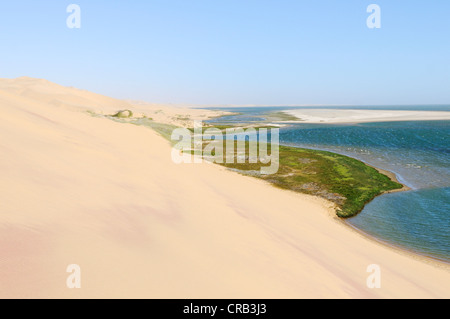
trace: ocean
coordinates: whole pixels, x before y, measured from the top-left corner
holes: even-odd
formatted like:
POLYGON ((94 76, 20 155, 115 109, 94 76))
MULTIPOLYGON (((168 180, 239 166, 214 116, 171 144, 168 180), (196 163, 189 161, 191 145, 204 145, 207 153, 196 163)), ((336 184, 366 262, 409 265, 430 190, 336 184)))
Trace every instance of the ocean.
MULTIPOLYGON (((379 196, 367 205, 361 213, 355 217, 345 220, 351 225, 383 242, 406 249, 415 253, 450 262, 450 121, 407 121, 403 122, 393 122, 350 124, 294 124, 280 129, 280 143, 285 145, 330 151, 356 158, 376 167, 395 173, 399 181, 410 187, 410 191, 386 194, 379 196)), ((290 109, 313 108, 333 108, 358 109, 450 111, 450 105, 433 106, 390 106, 340 107, 333 106, 311 107, 260 107, 221 109, 240 113, 239 115, 223 117, 209 121, 209 123, 251 123, 265 121, 270 113, 290 109)))

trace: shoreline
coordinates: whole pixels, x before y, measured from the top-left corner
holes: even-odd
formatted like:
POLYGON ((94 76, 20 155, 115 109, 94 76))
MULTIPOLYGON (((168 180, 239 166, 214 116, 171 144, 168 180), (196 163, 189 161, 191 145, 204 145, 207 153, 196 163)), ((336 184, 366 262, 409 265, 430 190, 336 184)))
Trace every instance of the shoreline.
MULTIPOLYGON (((357 216, 362 213, 366 205, 373 201, 376 198, 384 195, 385 194, 408 191, 413 189, 398 180, 397 175, 393 172, 376 167, 360 159, 345 155, 344 155, 361 161, 366 165, 375 169, 382 174, 386 175, 388 177, 393 181, 404 186, 400 189, 396 189, 384 192, 378 195, 373 199, 367 202, 361 212, 354 216, 346 218, 343 218, 336 215, 336 208, 332 208, 324 204, 327 208, 331 209, 330 216, 339 223, 343 225, 350 230, 357 233, 363 237, 392 250, 408 256, 412 258, 432 264, 437 267, 441 268, 445 265, 450 271, 450 262, 439 258, 421 253, 397 244, 377 237, 353 225, 349 221, 350 219, 357 216)), ((310 195, 328 202, 328 200, 316 195, 310 195)), ((329 202, 333 204, 335 203, 329 202)))
MULTIPOLYGON (((408 191, 413 189, 398 180, 397 175, 393 172, 376 167, 360 159, 345 155, 344 155, 361 161, 366 165, 375 169, 382 174, 387 176, 394 182, 395 182, 404 186, 400 189, 396 189, 384 192, 378 195, 374 198, 366 203, 360 213, 351 217, 345 218, 337 216, 336 212, 336 208, 324 204, 325 207, 330 209, 330 216, 339 223, 343 225, 350 230, 359 234, 359 235, 387 248, 415 259, 420 260, 432 264, 437 267, 442 268, 445 266, 450 270, 450 262, 439 258, 421 253, 397 244, 377 237, 353 225, 349 221, 350 219, 357 216, 362 213, 365 207, 376 198, 385 194, 408 191)), ((321 199, 334 205, 335 204, 317 195, 310 195, 320 199, 321 199)), ((293 190, 289 190, 295 192, 293 190)))
MULTIPOLYGON (((364 237, 374 241, 382 245, 399 252, 407 255, 413 258, 436 264, 436 266, 441 267, 444 265, 450 268, 450 261, 445 260, 440 258, 423 253, 415 251, 407 247, 379 238, 374 235, 370 234, 354 225, 353 225, 348 221, 355 216, 348 218, 338 218, 345 226, 356 232, 364 237)), ((372 201, 376 198, 382 196, 386 194, 409 191, 413 189, 398 180, 397 175, 393 172, 376 167, 363 161, 367 165, 375 169, 381 173, 389 177, 393 181, 403 185, 404 188, 387 191, 377 196, 366 204, 366 205, 372 201)))
MULTIPOLYGON (((366 165, 373 168, 382 174, 386 176, 392 181, 402 185, 402 188, 385 191, 364 204, 364 206, 360 212, 354 216, 346 218, 337 216, 337 209, 334 203, 324 198, 317 195, 311 195, 319 200, 323 200, 330 204, 324 204, 325 207, 330 210, 330 217, 338 221, 350 230, 357 233, 363 237, 368 239, 378 244, 400 253, 411 257, 412 258, 420 260, 433 264, 438 267, 450 266, 450 262, 439 258, 421 253, 395 243, 384 240, 366 232, 363 230, 351 224, 348 220, 362 213, 365 207, 376 198, 385 194, 409 191, 413 189, 400 181, 396 174, 394 172, 380 168, 368 163, 364 160, 347 155, 334 152, 333 153, 349 157, 362 162, 366 165)), ((252 125, 257 127, 264 124, 252 123, 252 125)), ((242 124, 232 123, 237 126, 243 126, 242 124)), ((284 189, 296 193, 296 191, 289 189, 284 189)), ((297 147, 290 145, 283 145, 289 147, 297 147)), ((298 146, 300 148, 308 149, 310 148, 298 146)), ((275 187, 277 186, 269 182, 271 186, 275 187)), ((310 150, 316 150, 315 148, 310 150)))
MULTIPOLYGON (((320 196, 298 192, 292 189, 286 189, 280 188, 268 181, 257 178, 259 180, 274 188, 296 195, 307 196, 311 202, 319 203, 327 212, 327 217, 333 220, 338 224, 346 228, 347 230, 357 234, 363 238, 367 239, 376 244, 407 257, 426 263, 438 268, 450 271, 450 262, 439 258, 421 253, 397 244, 377 237, 353 225, 349 221, 350 219, 362 213, 362 211, 356 215, 348 218, 339 217, 336 213, 336 204, 320 196)), ((395 173, 375 167, 362 161, 366 165, 371 167, 383 174, 387 176, 393 181, 403 185, 403 188, 384 192, 378 195, 373 199, 365 204, 365 206, 376 198, 385 194, 406 191, 413 189, 398 181, 395 173)), ((247 177, 254 177, 252 176, 243 174, 224 167, 225 171, 247 177)), ((224 166, 218 165, 220 167, 224 166)), ((355 158, 353 159, 360 160, 355 158)))
POLYGON ((430 264, 436 267, 450 271, 450 262, 439 258, 421 253, 408 248, 382 239, 370 234, 348 222, 348 219, 337 218, 337 221, 350 230, 356 233, 362 237, 367 239, 379 245, 387 248, 391 250, 414 259, 430 264))

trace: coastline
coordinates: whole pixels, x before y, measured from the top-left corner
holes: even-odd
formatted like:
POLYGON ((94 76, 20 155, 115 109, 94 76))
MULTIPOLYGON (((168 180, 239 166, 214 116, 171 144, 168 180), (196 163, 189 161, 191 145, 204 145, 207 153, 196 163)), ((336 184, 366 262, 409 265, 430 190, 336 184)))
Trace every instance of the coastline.
MULTIPOLYGON (((360 235, 376 243, 393 250, 416 259, 431 263, 439 267, 449 266, 450 262, 443 259, 415 251, 412 249, 378 238, 374 235, 370 234, 348 222, 348 220, 357 215, 346 218, 343 218, 336 215, 336 206, 335 208, 331 208, 330 217, 342 223, 352 231, 356 232, 360 235)), ((372 165, 361 159, 345 155, 346 156, 362 162, 366 165, 373 168, 383 175, 387 176, 390 180, 403 186, 402 188, 385 191, 369 201, 365 203, 365 206, 376 198, 385 194, 401 192, 412 190, 412 188, 400 181, 395 173, 372 165)), ((252 126, 257 127, 263 125, 262 123, 252 123, 252 126)), ((326 201, 326 199, 316 195, 311 195, 313 196, 326 201)), ((232 123, 237 126, 243 126, 238 123, 232 123)), ((336 204, 330 202, 332 206, 336 204)), ((296 192, 295 191, 287 189, 290 191, 296 192)), ((303 146, 298 148, 304 148, 303 146)), ((285 145, 291 147, 293 146, 285 145)))
MULTIPOLYGON (((86 110, 93 110, 98 114, 113 114, 122 109, 129 109, 138 114, 136 109, 120 101, 47 83, 7 83, 5 90, 0 79, 0 107, 5 120, 0 128, 0 147, 5 150, 0 162, 5 171, 1 182, 0 243, 3 258, 0 264, 0 297, 13 298, 230 298, 238 299, 287 298, 450 298, 450 273, 448 267, 440 268, 396 252, 357 235, 341 222, 329 217, 333 205, 323 199, 277 188, 264 181, 235 174, 217 165, 176 164, 170 159, 171 145, 155 131, 136 125, 127 125, 89 114, 86 110), (83 289, 75 290, 66 288, 67 264, 81 265, 83 289), (382 289, 367 288, 367 266, 378 263, 382 268, 382 289), (57 96, 61 100, 56 108, 53 102, 57 96)), ((161 108, 161 112, 172 122, 171 113, 161 108)), ((207 113, 200 111, 194 116, 202 117, 207 113)))
MULTIPOLYGON (((443 263, 450 266, 450 262, 436 257, 430 256, 396 244, 392 242, 385 241, 360 229, 350 223, 346 220, 361 214, 364 208, 356 215, 348 217, 340 217, 336 215, 337 210, 336 206, 330 214, 332 218, 337 219, 348 227, 351 231, 356 231, 361 235, 373 241, 389 248, 403 253, 407 255, 432 262, 435 262, 439 264, 443 263)), ((388 177, 392 181, 401 185, 402 185, 402 188, 384 191, 365 203, 364 207, 376 198, 385 194, 410 191, 412 188, 400 181, 396 174, 396 173, 372 165, 361 159, 346 155, 340 154, 362 162, 366 165, 373 168, 382 174, 388 177)), ((273 121, 268 121, 258 123, 252 123, 251 126, 256 127, 267 125, 267 122, 271 125, 275 125, 281 121, 273 121)), ((270 118, 272 114, 285 113, 289 116, 294 116, 295 111, 291 113, 284 111, 276 111, 278 112, 265 114, 270 118)), ((283 126, 291 124, 300 123, 298 122, 287 121, 289 122, 283 122, 283 126)), ((240 124, 235 122, 233 125, 246 127, 247 125, 240 124)), ((316 195, 312 195, 327 202, 328 200, 316 195)), ((357 121, 353 123, 364 123, 367 121, 357 121)), ((405 117, 403 120, 407 121, 411 119, 405 117)), ((338 124, 350 124, 350 122, 346 122, 338 124)), ((226 115, 220 116, 219 114, 218 118, 228 116, 226 115)), ((347 110, 337 110, 340 111, 344 111, 344 116, 347 110)), ((284 146, 292 147, 289 144, 284 146)), ((322 124, 332 124, 330 123, 321 123, 322 124)), ((306 148, 300 146, 297 148, 306 148)), ((334 203, 330 202, 332 205, 336 205, 334 203)), ((396 119, 392 121, 399 121, 396 119)))
MULTIPOLYGON (((333 211, 329 214, 333 219, 344 225, 352 231, 357 233, 363 237, 368 239, 378 244, 415 259, 423 261, 434 265, 438 267, 442 268, 450 267, 450 262, 439 258, 421 253, 400 245, 396 245, 394 242, 390 242, 386 240, 383 240, 351 224, 348 220, 356 216, 357 215, 347 218, 341 218, 336 215, 336 209, 332 207, 333 211)), ((404 186, 400 189, 397 189, 386 191, 376 196, 375 198, 381 196, 385 194, 408 191, 413 189, 401 182, 400 182, 396 174, 393 172, 379 168, 368 163, 360 159, 355 158, 356 160, 360 160, 366 165, 371 167, 375 169, 382 174, 387 176, 393 181, 404 186)), ((365 204, 366 205, 372 201, 373 199, 365 204)), ((319 198, 319 196, 314 196, 319 198)))
POLYGON ((337 219, 338 222, 343 224, 343 226, 347 228, 351 231, 356 233, 363 238, 370 240, 376 244, 391 250, 408 257, 417 260, 421 261, 439 268, 444 269, 450 272, 450 262, 439 258, 415 251, 388 241, 380 239, 375 236, 370 234, 359 228, 349 223, 347 219, 337 219))
MULTIPOLYGON (((355 226, 347 221, 353 217, 343 218, 336 215, 336 204, 322 197, 315 195, 311 195, 297 192, 291 189, 284 189, 278 188, 273 184, 265 180, 257 179, 259 181, 273 188, 278 189, 284 192, 293 194, 295 196, 306 196, 312 202, 317 203, 323 207, 327 211, 326 216, 340 226, 342 226, 348 231, 356 234, 363 239, 365 239, 383 248, 407 257, 430 265, 437 268, 450 272, 450 262, 412 250, 389 241, 383 240, 355 226)), ((363 162, 368 166, 372 167, 381 173, 387 176, 393 181, 403 185, 403 188, 384 192, 375 197, 378 197, 388 193, 401 192, 411 190, 411 188, 404 184, 398 181, 396 174, 390 171, 384 170, 363 162)), ((252 178, 252 176, 243 174, 226 168, 226 172, 233 173, 237 175, 252 178)))
MULTIPOLYGON (((376 237, 355 226, 348 222, 348 220, 362 213, 362 211, 356 215, 346 218, 339 217, 336 213, 337 209, 336 204, 335 204, 324 198, 316 195, 307 195, 312 196, 318 201, 323 203, 324 208, 328 209, 330 218, 337 221, 338 223, 342 224, 351 231, 355 232, 365 238, 370 240, 375 243, 392 250, 415 259, 429 263, 437 267, 443 268, 450 267, 450 262, 439 258, 421 253, 396 244, 376 237)), ((378 195, 373 199, 365 203, 365 206, 376 198, 385 194, 408 191, 413 189, 398 180, 397 175, 393 172, 376 167, 356 158, 354 159, 362 161, 366 165, 375 169, 380 173, 389 177, 394 182, 403 185, 402 189, 397 189, 386 191, 378 195)), ((290 189, 283 189, 286 191, 298 194, 298 192, 290 189)), ((268 181, 267 183, 273 187, 276 187, 268 181)))
MULTIPOLYGON (((351 224, 349 221, 352 217, 348 219, 339 218, 339 220, 352 230, 356 232, 362 236, 371 240, 379 244, 389 248, 413 258, 427 262, 428 262, 438 267, 450 267, 450 261, 445 260, 440 258, 416 251, 410 248, 405 247, 397 244, 377 237, 351 224)), ((378 197, 387 194, 392 193, 409 191, 413 189, 399 181, 396 174, 390 171, 378 168, 365 162, 364 163, 369 166, 372 167, 381 173, 389 177, 393 181, 403 185, 404 188, 387 191, 377 196, 378 197)))
MULTIPOLYGON (((314 200, 321 202, 324 207, 329 211, 329 217, 343 224, 349 230, 353 231, 377 244, 412 258, 432 264, 440 268, 450 266, 450 263, 445 260, 418 252, 385 240, 383 240, 362 230, 347 221, 363 212, 362 211, 356 215, 345 218, 337 216, 337 209, 336 204, 318 195, 311 195, 303 193, 290 189, 282 189, 285 191, 314 197, 314 200)), ((403 186, 402 188, 385 191, 369 201, 365 203, 364 207, 376 198, 385 194, 408 191, 413 189, 401 182, 400 182, 396 174, 393 172, 376 167, 360 159, 346 155, 335 153, 344 156, 363 162, 366 165, 373 168, 382 174, 390 178, 390 180, 403 186)), ((262 124, 252 124, 251 127, 260 127, 262 124)), ((272 187, 276 187, 276 185, 270 182, 266 183, 272 187)), ((240 125, 237 123, 233 123, 240 127, 248 127, 245 125, 240 125)), ((229 170, 234 173, 243 174, 236 171, 229 170)), ((292 147, 294 146, 284 145, 288 147, 292 147)), ((297 147, 301 149, 305 147, 297 147)))
MULTIPOLYGON (((336 212, 337 210, 336 204, 324 198, 317 195, 311 195, 303 193, 290 189, 283 189, 279 188, 283 191, 297 195, 311 197, 310 200, 319 203, 328 212, 325 216, 337 222, 337 224, 342 225, 349 231, 357 234, 363 238, 372 242, 379 246, 408 257, 431 265, 438 268, 448 270, 450 273, 450 263, 445 260, 418 252, 385 240, 378 238, 374 235, 370 234, 348 222, 348 220, 355 216, 344 218, 337 216, 336 212)), ((375 198, 385 194, 408 191, 413 189, 399 181, 395 173, 374 166, 362 161, 366 165, 375 169, 380 173, 387 176, 394 182, 395 182, 404 186, 400 189, 396 189, 384 192, 376 196, 375 198)), ((232 170, 226 169, 231 173, 237 174, 252 178, 252 176, 243 174, 232 170)), ((277 188, 276 185, 262 179, 262 181, 271 187, 277 188)), ((364 204, 366 205, 372 201, 373 199, 364 204)), ((356 160, 362 160, 354 158, 356 160)))
MULTIPOLYGON (((357 227, 347 221, 353 217, 347 218, 337 218, 338 221, 342 223, 351 230, 368 239, 373 241, 378 244, 382 245, 388 248, 415 259, 421 260, 442 268, 450 267, 450 262, 439 258, 421 253, 400 245, 378 238, 374 235, 372 235, 357 227)), ((402 185, 404 188, 387 191, 377 196, 377 197, 381 196, 385 194, 408 191, 413 189, 398 180, 397 175, 393 172, 376 167, 363 161, 367 165, 375 169, 381 173, 389 177, 393 181, 402 185)))

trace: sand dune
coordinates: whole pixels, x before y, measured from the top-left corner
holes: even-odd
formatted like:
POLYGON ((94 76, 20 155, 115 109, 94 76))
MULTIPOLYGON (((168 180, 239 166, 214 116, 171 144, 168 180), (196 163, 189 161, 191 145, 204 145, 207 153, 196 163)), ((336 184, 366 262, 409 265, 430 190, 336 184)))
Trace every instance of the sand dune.
POLYGON ((437 266, 384 247, 356 233, 330 216, 330 204, 322 200, 277 189, 261 181, 233 173, 213 164, 172 164, 169 144, 150 129, 89 116, 84 110, 93 108, 107 112, 134 105, 77 89, 61 87, 47 81, 24 78, 16 80, 0 80, 0 165, 2 172, 0 184, 0 297, 55 298, 137 297, 142 298, 263 298, 365 297, 369 298, 450 297, 450 273, 447 265, 437 266), (367 268, 371 263, 380 265, 382 273, 382 288, 370 289, 366 287, 367 268), (68 264, 81 265, 82 289, 67 289, 66 283, 68 264))
POLYGON ((450 120, 450 112, 440 111, 413 111, 391 110, 363 110, 341 109, 300 109, 296 110, 288 110, 283 112, 295 116, 303 123, 354 123, 377 122, 399 121, 430 120, 450 120))

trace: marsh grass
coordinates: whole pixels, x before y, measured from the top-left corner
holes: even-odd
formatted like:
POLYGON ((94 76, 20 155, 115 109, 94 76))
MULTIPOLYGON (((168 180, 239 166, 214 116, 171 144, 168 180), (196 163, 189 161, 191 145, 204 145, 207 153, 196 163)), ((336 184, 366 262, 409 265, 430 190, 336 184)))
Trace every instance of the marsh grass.
POLYGON ((297 117, 283 112, 270 112, 263 115, 265 116, 267 121, 272 122, 281 121, 285 121, 290 122, 288 121, 293 121, 297 122, 302 120, 297 117))
MULTIPOLYGON (((235 142, 235 163, 218 163, 221 165, 243 174, 259 178, 267 181, 278 187, 312 195, 324 198, 336 204, 337 209, 336 213, 340 217, 346 218, 354 216, 360 212, 366 204, 382 193, 396 189, 400 189, 404 186, 393 181, 387 176, 358 160, 342 155, 324 151, 305 149, 286 146, 280 146, 279 152, 280 156, 280 163, 278 173, 270 175, 263 175, 258 173, 262 167, 270 164, 252 163, 237 163, 236 158, 243 155, 242 148, 238 154, 236 140, 235 142)), ((244 154, 248 160, 250 143, 255 143, 246 141, 246 147, 244 154)), ((269 155, 271 152, 270 143, 268 145, 269 155)), ((226 149, 224 140, 224 150, 226 149)))

